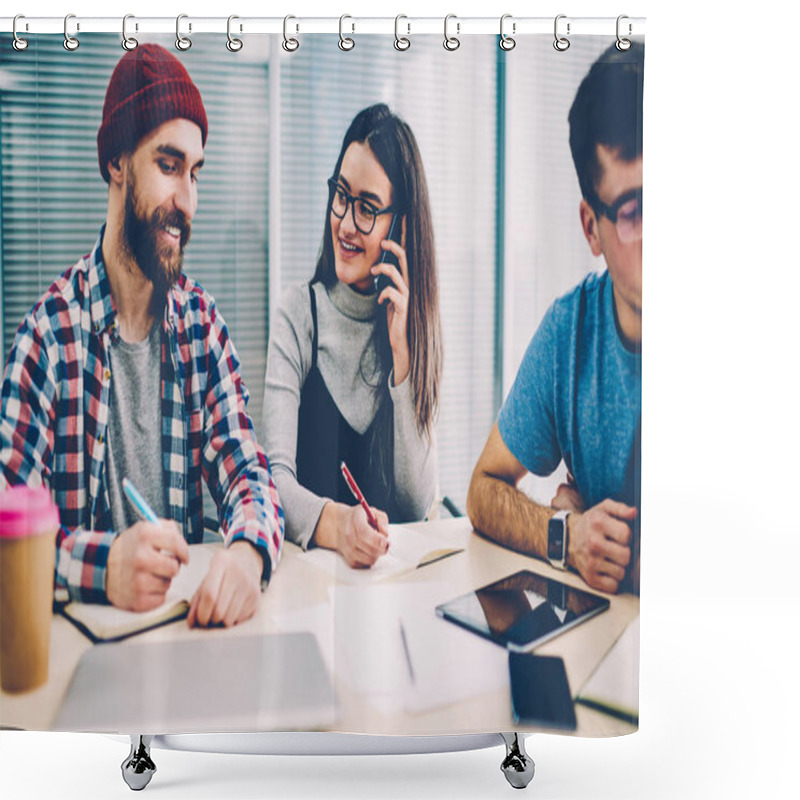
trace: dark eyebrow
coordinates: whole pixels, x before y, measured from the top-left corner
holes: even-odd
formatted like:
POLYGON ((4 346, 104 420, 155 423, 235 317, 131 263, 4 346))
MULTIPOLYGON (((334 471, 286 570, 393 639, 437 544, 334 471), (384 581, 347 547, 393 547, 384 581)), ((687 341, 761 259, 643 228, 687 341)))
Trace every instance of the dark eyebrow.
MULTIPOLYGON (((158 145, 157 152, 174 158, 184 163, 186 160, 186 156, 183 151, 169 144, 158 145)), ((200 159, 197 163, 193 165, 192 169, 200 169, 204 164, 204 159, 200 159)))
POLYGON ((619 210, 623 204, 633 199, 641 199, 642 195, 642 187, 640 186, 624 192, 615 199, 613 203, 608 207, 614 210, 619 210))
MULTIPOLYGON (((368 200, 372 201, 379 206, 382 206, 382 200, 377 194, 370 192, 363 191, 359 193, 359 197, 368 200)), ((337 180, 343 184, 345 189, 349 192, 351 191, 351 187, 348 181, 340 173, 337 180)))
POLYGON ((383 205, 381 198, 376 194, 370 192, 362 191, 359 196, 362 198, 369 200, 373 200, 379 206, 383 205))

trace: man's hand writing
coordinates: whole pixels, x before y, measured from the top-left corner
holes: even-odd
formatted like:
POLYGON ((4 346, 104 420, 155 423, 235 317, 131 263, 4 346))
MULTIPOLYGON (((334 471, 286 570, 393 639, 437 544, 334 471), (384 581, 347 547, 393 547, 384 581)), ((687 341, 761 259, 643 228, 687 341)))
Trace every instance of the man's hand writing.
POLYGON ((174 521, 160 520, 156 523, 140 521, 124 531, 115 539, 109 551, 107 563, 106 591, 109 603, 124 610, 145 611, 156 608, 163 603, 172 579, 177 575, 181 563, 187 564, 189 557, 188 546, 174 521))

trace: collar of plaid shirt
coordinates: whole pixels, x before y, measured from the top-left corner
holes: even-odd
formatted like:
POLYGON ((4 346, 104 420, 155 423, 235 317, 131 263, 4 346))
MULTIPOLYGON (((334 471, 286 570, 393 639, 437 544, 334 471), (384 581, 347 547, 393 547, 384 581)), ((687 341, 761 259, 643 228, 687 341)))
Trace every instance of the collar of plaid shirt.
MULTIPOLYGON (((87 277, 88 281, 92 329, 95 334, 100 335, 107 331, 116 337, 118 333, 117 313, 112 297, 110 283, 102 255, 102 245, 106 227, 105 222, 101 229, 95 246, 87 257, 88 267, 87 277)), ((173 295, 174 289, 170 291, 170 298, 165 307, 164 321, 169 329, 174 329, 175 321, 175 311, 174 307, 176 299, 173 295)))
MULTIPOLYGON (((67 590, 73 599, 96 602, 105 600, 105 562, 114 537, 104 476, 105 442, 112 375, 108 365, 108 349, 118 324, 101 248, 103 228, 94 249, 61 276, 27 315, 14 342, 4 380, 2 430, 10 446, 1 448, 4 482, 37 484, 46 476, 61 512, 61 528, 57 537, 56 586, 67 590)), ((212 297, 183 274, 169 293, 162 336, 161 443, 168 512, 189 542, 203 541, 203 482, 220 511, 220 525, 228 544, 244 537, 262 552, 266 579, 279 559, 284 533, 284 516, 264 451, 257 443, 251 419, 246 413, 248 393, 241 379, 239 358, 212 297)))

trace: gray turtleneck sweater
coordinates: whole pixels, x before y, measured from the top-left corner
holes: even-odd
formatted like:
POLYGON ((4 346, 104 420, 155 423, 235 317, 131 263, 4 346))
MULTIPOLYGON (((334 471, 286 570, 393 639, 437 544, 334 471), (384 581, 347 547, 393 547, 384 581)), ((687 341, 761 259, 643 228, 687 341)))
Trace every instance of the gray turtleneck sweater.
MULTIPOLYGON (((301 391, 311 367, 313 328, 307 282, 290 287, 284 292, 271 327, 267 363, 261 434, 286 517, 286 538, 307 549, 324 505, 331 499, 315 495, 297 482, 296 463, 297 427, 301 391)), ((346 421, 357 433, 362 434, 368 429, 377 411, 374 389, 361 376, 362 355, 368 347, 374 353, 371 340, 377 312, 376 294, 362 295, 341 282, 328 289, 319 283, 314 284, 318 324, 318 367, 330 394, 346 421)), ((415 520, 423 519, 434 501, 438 483, 438 467, 435 437, 420 436, 417 429, 413 391, 409 376, 397 387, 389 375, 389 391, 394 410, 394 475, 398 501, 406 517, 415 520)))

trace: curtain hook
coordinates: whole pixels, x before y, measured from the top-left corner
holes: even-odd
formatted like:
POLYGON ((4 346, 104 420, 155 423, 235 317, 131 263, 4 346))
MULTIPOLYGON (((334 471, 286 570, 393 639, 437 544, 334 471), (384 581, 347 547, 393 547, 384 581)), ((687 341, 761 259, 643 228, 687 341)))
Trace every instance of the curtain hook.
MULTIPOLYGON (((343 51, 349 51, 353 49, 355 45, 354 39, 350 37, 345 37, 343 33, 343 26, 344 20, 353 18, 348 14, 343 14, 339 20, 339 39, 338 46, 343 51)), ((352 32, 355 32, 355 24, 351 22, 352 32)))
POLYGON ((135 49, 138 45, 138 41, 136 38, 127 36, 127 21, 130 19, 135 19, 134 15, 128 14, 123 17, 122 28, 122 40, 121 44, 122 48, 128 51, 135 49))
MULTIPOLYGON (((403 51, 408 50, 411 44, 410 39, 399 36, 399 21, 402 19, 407 19, 406 15, 402 14, 395 17, 395 36, 394 47, 399 51, 403 51)), ((410 23, 406 23, 407 27, 407 32, 410 36, 410 23)))
MULTIPOLYGON (((15 16, 14 15, 12 28, 13 36, 12 46, 16 51, 21 52, 27 49, 29 42, 25 39, 20 37, 17 32, 17 25, 19 20, 27 18, 23 15, 19 14, 15 16)), ((27 29, 27 22, 26 24, 26 31, 27 29)))
MULTIPOLYGON (((69 20, 77 18, 75 14, 67 14, 64 19, 64 40, 63 45, 65 49, 71 52, 77 50, 80 45, 80 43, 78 39, 70 35, 68 30, 69 20)), ((79 26, 76 26, 76 30, 79 30, 79 26)))
MULTIPOLYGON (((231 29, 231 22, 240 18, 236 15, 232 15, 228 17, 227 26, 227 39, 226 46, 229 51, 234 53, 238 52, 242 49, 243 43, 241 39, 232 36, 231 29)), ((240 30, 241 32, 241 25, 240 30)))
MULTIPOLYGON (((568 18, 564 14, 560 14, 555 17, 554 28, 554 48, 560 52, 566 51, 570 46, 570 42, 568 38, 560 36, 558 29, 560 20, 568 18)), ((570 33, 570 23, 567 21, 566 30, 567 37, 570 33)))
MULTIPOLYGON (((179 14, 176 19, 176 38, 175 47, 180 51, 187 51, 192 45, 191 39, 182 35, 180 29, 181 20, 188 18, 188 14, 179 14)), ((191 32, 191 23, 188 28, 191 32)))
MULTIPOLYGON (((632 43, 630 39, 622 37, 620 32, 621 26, 621 21, 629 19, 627 15, 621 15, 617 18, 616 31, 616 48, 623 52, 631 48, 632 43)), ((632 31, 632 26, 630 22, 628 24, 628 35, 631 35, 632 31)))
MULTIPOLYGON (((448 27, 450 19, 457 19, 456 14, 449 14, 445 17, 444 24, 444 40, 443 45, 445 49, 451 52, 457 50, 460 46, 460 40, 455 36, 449 36, 448 31, 448 27)), ((456 21, 456 34, 460 33, 460 23, 456 21)))
POLYGON ((300 44, 298 39, 293 37, 288 37, 287 30, 289 20, 293 20, 297 18, 291 15, 287 15, 284 19, 283 30, 283 39, 282 46, 285 51, 290 52, 294 52, 299 48, 300 44))
MULTIPOLYGON (((507 51, 513 50, 516 44, 515 39, 510 36, 507 36, 504 31, 504 24, 506 19, 512 19, 512 14, 503 14, 500 20, 500 37, 499 46, 502 50, 507 51)), ((512 21, 512 33, 516 33, 516 23, 512 21)))

